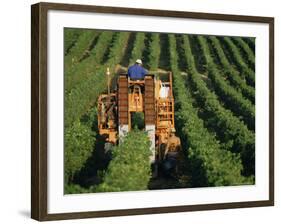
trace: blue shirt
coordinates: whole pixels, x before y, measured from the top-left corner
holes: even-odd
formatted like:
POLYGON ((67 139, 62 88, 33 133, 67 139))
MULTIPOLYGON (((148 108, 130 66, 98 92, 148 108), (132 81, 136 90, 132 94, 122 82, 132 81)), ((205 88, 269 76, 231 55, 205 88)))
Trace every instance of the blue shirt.
POLYGON ((138 79, 143 79, 144 77, 147 73, 147 71, 141 66, 137 64, 133 64, 135 65, 130 66, 128 70, 128 75, 131 79, 135 79, 140 80, 138 79))

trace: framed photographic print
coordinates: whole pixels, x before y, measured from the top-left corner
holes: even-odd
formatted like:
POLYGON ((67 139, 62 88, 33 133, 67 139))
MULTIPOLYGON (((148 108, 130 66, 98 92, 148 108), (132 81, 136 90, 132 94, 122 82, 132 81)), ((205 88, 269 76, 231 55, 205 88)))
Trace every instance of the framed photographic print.
POLYGON ((32 218, 42 221, 49 220, 131 215, 263 206, 274 206, 274 18, 173 11, 48 3, 32 4, 32 68, 32 218))

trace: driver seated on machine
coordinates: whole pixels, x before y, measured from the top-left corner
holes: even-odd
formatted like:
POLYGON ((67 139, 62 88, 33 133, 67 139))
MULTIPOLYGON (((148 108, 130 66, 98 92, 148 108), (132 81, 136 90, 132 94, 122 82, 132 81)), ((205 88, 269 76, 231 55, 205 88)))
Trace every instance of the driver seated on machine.
POLYGON ((142 61, 141 59, 137 59, 134 65, 130 66, 128 70, 128 77, 132 80, 143 80, 146 74, 148 73, 147 70, 142 67, 142 61))

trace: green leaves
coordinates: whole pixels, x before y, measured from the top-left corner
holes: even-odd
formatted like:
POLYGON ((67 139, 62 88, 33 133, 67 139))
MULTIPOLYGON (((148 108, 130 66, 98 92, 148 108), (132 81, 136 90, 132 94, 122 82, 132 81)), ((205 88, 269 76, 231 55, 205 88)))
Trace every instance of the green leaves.
MULTIPOLYGON (((240 77, 240 73, 233 68, 231 64, 228 60, 223 50, 219 41, 216 37, 212 36, 211 37, 207 37, 210 39, 212 47, 213 47, 216 53, 216 55, 222 64, 223 72, 232 85, 239 91, 254 104, 255 102, 255 89, 252 87, 247 85, 245 81, 240 77)), ((233 40, 237 40, 239 39, 243 40, 241 38, 235 37, 237 38, 233 38, 233 40)), ((247 44, 243 42, 243 44, 247 45, 247 44)))
MULTIPOLYGON (((195 66, 191 57, 193 57, 192 54, 186 54, 187 60, 189 65, 188 68, 189 75, 188 78, 188 83, 193 90, 197 90, 196 99, 200 106, 208 116, 203 121, 208 124, 208 126, 215 130, 221 141, 227 145, 232 145, 228 143, 233 141, 233 147, 230 149, 234 152, 241 153, 243 164, 244 169, 242 173, 248 176, 254 174, 255 166, 255 136, 238 117, 233 116, 232 112, 226 109, 222 106, 218 100, 216 95, 208 89, 205 82, 201 78, 199 74, 193 71, 196 71, 195 66)), ((189 48, 188 52, 191 52, 189 44, 186 44, 186 48, 189 48)))
POLYGON ((243 41, 241 37, 237 37, 235 38, 231 38, 232 41, 236 44, 240 51, 244 53, 241 55, 245 56, 243 58, 247 63, 252 70, 255 70, 255 56, 253 52, 246 42, 243 41))
POLYGON ((102 32, 99 36, 96 44, 93 48, 89 53, 89 57, 88 57, 82 61, 69 69, 67 64, 65 61, 65 89, 66 93, 70 92, 72 89, 78 86, 89 79, 93 74, 93 72, 101 67, 101 62, 107 49, 110 42, 112 40, 113 32, 106 31, 108 32, 102 32))
MULTIPOLYGON (((110 71, 114 71, 114 67, 118 64, 121 59, 124 52, 124 43, 128 42, 129 32, 122 32, 117 33, 113 41, 113 47, 111 48, 105 64, 103 65, 99 65, 98 67, 92 66, 90 58, 86 63, 81 63, 75 72, 71 76, 84 77, 79 83, 76 83, 71 90, 65 92, 65 115, 66 113, 65 122, 66 126, 69 126, 75 120, 80 117, 89 110, 91 106, 93 106, 97 99, 100 93, 106 90, 106 77, 105 73, 107 67, 110 67, 110 71)), ((70 88, 66 87, 66 91, 70 88)), ((67 85, 69 84, 67 81, 67 85)))
POLYGON ((231 86, 227 84, 227 83, 223 78, 223 76, 218 69, 212 57, 206 38, 202 36, 198 36, 199 43, 207 62, 208 77, 212 80, 212 83, 217 94, 217 95, 225 105, 225 106, 238 116, 241 116, 242 119, 247 125, 249 129, 254 130, 255 128, 255 109, 251 102, 243 97, 243 95, 231 86))
MULTIPOLYGON (((187 142, 186 149, 189 161, 189 169, 191 169, 192 177, 192 186, 196 187, 201 186, 217 186, 236 185, 248 183, 248 179, 241 175, 243 168, 239 154, 232 153, 224 149, 216 139, 216 137, 207 130, 204 126, 203 120, 200 119, 197 114, 197 110, 192 105, 192 97, 185 87, 183 77, 180 75, 177 64, 178 60, 176 52, 176 43, 174 35, 169 35, 170 59, 171 68, 174 76, 174 86, 173 86, 176 102, 176 108, 178 108, 176 115, 177 123, 177 132, 181 133, 181 138, 187 142)), ((189 66, 189 75, 195 75, 194 59, 193 59, 189 45, 186 46, 187 63, 189 66)), ((188 44, 187 39, 185 44, 188 44)))
MULTIPOLYGON (((98 97, 106 88, 106 78, 105 73, 108 66, 113 70, 116 64, 120 61, 124 52, 123 45, 128 40, 129 32, 125 32, 121 33, 117 33, 113 41, 114 47, 111 48, 105 65, 99 65, 99 67, 91 66, 93 58, 97 60, 101 60, 101 55, 103 55, 100 50, 101 47, 107 47, 107 41, 101 41, 104 45, 96 44, 99 49, 95 48, 92 53, 93 55, 77 65, 72 73, 67 73, 66 78, 70 76, 83 78, 78 83, 77 80, 73 81, 72 88, 66 87, 69 91, 65 91, 65 168, 65 178, 67 183, 73 179, 74 174, 80 170, 91 154, 94 146, 96 133, 92 132, 92 124, 97 117, 95 117, 91 122, 83 123, 81 121, 82 116, 90 112, 91 107, 93 107, 98 97)), ((99 36, 111 41, 112 34, 107 33, 99 36)), ((68 80, 67 84, 72 83, 68 80)))
POLYGON ((151 155, 150 146, 150 142, 146 132, 139 131, 134 130, 128 133, 124 138, 121 143, 113 148, 113 157, 105 174, 102 183, 94 189, 97 192, 128 191, 146 190, 151 176, 150 163, 149 156, 151 155))
POLYGON ((222 42, 226 46, 232 57, 237 67, 240 71, 240 72, 246 79, 249 84, 254 87, 255 85, 255 75, 254 71, 250 69, 240 54, 238 47, 234 44, 230 38, 231 37, 222 37, 224 38, 219 38, 222 42))
POLYGON ((151 40, 149 46, 149 64, 148 62, 149 69, 154 71, 157 70, 159 64, 160 50, 161 49, 160 44, 159 34, 153 33, 151 36, 151 40))
POLYGON ((99 32, 94 30, 83 30, 83 29, 79 32, 81 32, 81 34, 78 38, 74 45, 70 50, 66 57, 64 62, 65 64, 65 72, 66 72, 75 66, 81 60, 82 60, 85 55, 89 53, 89 49, 92 43, 99 34, 99 32))
POLYGON ((81 30, 74 28, 65 28, 64 31, 64 55, 67 55, 72 47, 73 47, 78 38, 81 33, 81 30))
POLYGON ((95 141, 95 136, 94 138, 95 133, 93 133, 90 127, 82 124, 81 122, 77 121, 76 120, 71 127, 66 129, 65 132, 65 156, 64 154, 65 160, 65 179, 66 183, 70 182, 73 178, 75 173, 81 169, 88 158, 91 155, 92 151, 95 141))
POLYGON ((136 59, 140 58, 141 60, 142 56, 143 50, 145 46, 144 47, 145 33, 141 32, 138 32, 136 35, 135 43, 134 44, 131 55, 129 65, 134 64, 136 60, 136 59))

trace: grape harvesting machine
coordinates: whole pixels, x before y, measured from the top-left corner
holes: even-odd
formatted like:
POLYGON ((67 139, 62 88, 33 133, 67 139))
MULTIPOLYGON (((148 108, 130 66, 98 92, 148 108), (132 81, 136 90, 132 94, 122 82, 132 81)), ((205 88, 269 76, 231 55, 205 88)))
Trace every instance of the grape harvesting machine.
POLYGON ((151 155, 150 160, 152 164, 157 164, 163 160, 165 148, 169 141, 171 132, 175 129, 174 116, 174 101, 172 85, 172 73, 170 72, 162 74, 147 74, 143 80, 131 80, 127 74, 121 74, 118 76, 117 87, 115 91, 111 92, 110 87, 110 73, 108 68, 107 70, 108 84, 108 93, 100 95, 98 99, 98 122, 99 134, 105 137, 106 141, 106 145, 114 145, 118 143, 126 133, 132 130, 132 113, 139 112, 144 113, 144 128, 148 135, 151 142, 151 155))

